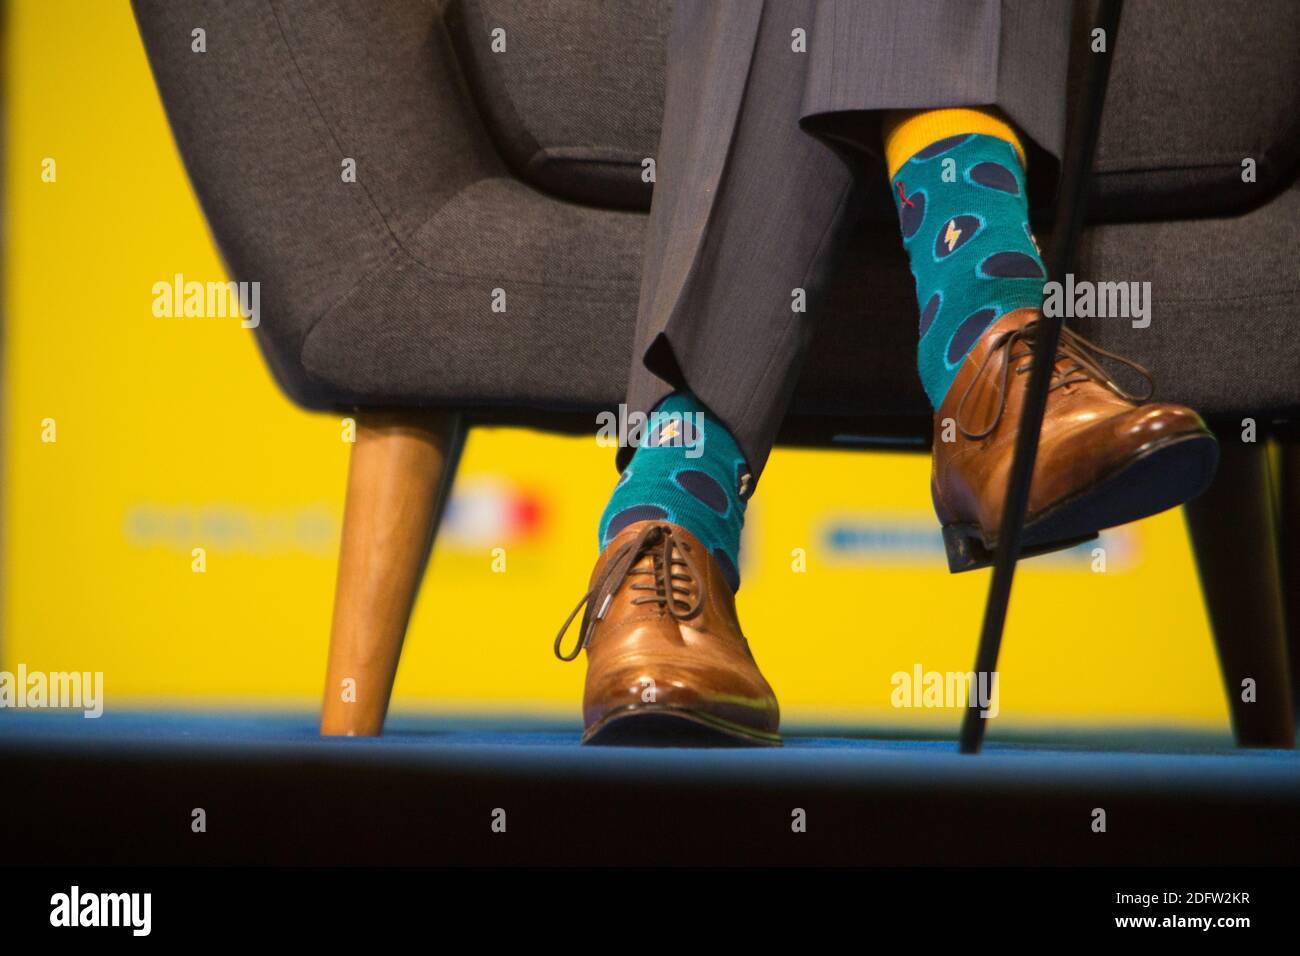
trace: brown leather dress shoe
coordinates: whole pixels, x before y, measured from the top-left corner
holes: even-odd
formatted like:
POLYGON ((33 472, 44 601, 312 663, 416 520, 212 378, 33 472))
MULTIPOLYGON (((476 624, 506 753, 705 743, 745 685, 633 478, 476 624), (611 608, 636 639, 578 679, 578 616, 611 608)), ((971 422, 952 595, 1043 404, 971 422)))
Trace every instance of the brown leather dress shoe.
MULTIPOLYGON (((1153 383, 1145 368, 1105 351, 1063 327, 1048 396, 1023 533, 1023 557, 1067 548, 1096 536, 1098 531, 1155 514, 1194 498, 1209 486, 1217 464, 1218 444, 1196 412, 1182 405, 1146 403, 1153 383), (1099 356, 1118 361, 1141 375, 1149 386, 1143 395, 1128 393, 1098 363, 1099 356)), ((985 333, 963 363, 934 420, 932 491, 952 573, 990 565, 994 556, 1040 312, 1032 308, 1008 312, 985 333)))
POLYGON ((584 647, 589 658, 583 702, 585 731, 582 743, 675 746, 779 745, 779 708, 772 690, 759 671, 740 628, 731 591, 717 563, 701 543, 682 527, 660 521, 641 521, 628 526, 612 540, 596 562, 588 592, 563 625, 555 641, 555 654, 562 660, 574 660, 584 647), (577 645, 567 654, 561 652, 562 640, 576 614, 586 605, 577 645))

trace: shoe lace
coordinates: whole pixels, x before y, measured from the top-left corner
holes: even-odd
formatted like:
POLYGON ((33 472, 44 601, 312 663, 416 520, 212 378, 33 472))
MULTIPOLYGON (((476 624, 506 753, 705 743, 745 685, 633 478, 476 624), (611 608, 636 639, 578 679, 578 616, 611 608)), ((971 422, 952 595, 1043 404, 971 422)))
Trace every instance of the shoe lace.
MULTIPOLYGON (((974 440, 985 438, 997 428, 1006 407, 1008 379, 1013 366, 1018 376, 1033 368, 1033 346, 1040 327, 1040 320, 1034 319, 1017 328, 999 333, 960 399, 955 418, 957 426, 963 437, 974 440), (982 430, 973 430, 963 423, 966 402, 993 362, 994 356, 1005 355, 998 383, 998 409, 988 427, 982 430)), ((1070 330, 1062 327, 1048 392, 1070 384, 1096 381, 1127 402, 1141 403, 1150 398, 1154 390, 1154 378, 1144 366, 1104 349, 1070 330), (1099 362, 1103 358, 1117 362, 1133 370, 1146 381, 1147 386, 1142 393, 1131 393, 1115 381, 1099 362)))
POLYGON ((676 620, 688 620, 700 612, 704 602, 703 587, 696 587, 694 600, 688 600, 692 583, 704 580, 689 543, 676 534, 672 526, 665 524, 648 524, 637 536, 620 547, 612 556, 601 575, 568 616, 557 634, 554 644, 554 654, 562 661, 573 661, 587 645, 596 626, 603 618, 626 577, 646 575, 652 580, 635 580, 630 585, 631 590, 651 592, 633 597, 631 604, 657 604, 676 620), (575 617, 586 606, 577 643, 567 655, 561 651, 563 639, 575 617), (652 560, 645 567, 634 567, 648 553, 652 560))

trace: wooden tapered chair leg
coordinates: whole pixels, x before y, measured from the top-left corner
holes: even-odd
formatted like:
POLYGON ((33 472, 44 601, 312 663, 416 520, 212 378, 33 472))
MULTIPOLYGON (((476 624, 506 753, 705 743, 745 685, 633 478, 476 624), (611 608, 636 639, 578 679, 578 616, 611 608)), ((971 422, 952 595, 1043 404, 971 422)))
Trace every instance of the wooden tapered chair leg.
POLYGON ((1300 716, 1300 437, 1288 436, 1279 443, 1279 542, 1292 698, 1292 702, 1300 716))
POLYGON ((387 411, 358 414, 356 441, 351 454, 321 727, 322 735, 377 735, 382 731, 408 621, 454 475, 464 432, 461 416, 451 412, 387 411))
POLYGON ((1243 443, 1230 437, 1222 443, 1218 472, 1211 488, 1184 509, 1225 685, 1236 739, 1240 746, 1293 748, 1295 735, 1283 620, 1281 583, 1267 452, 1263 443, 1243 443), (1255 701, 1243 701, 1243 682, 1248 678, 1255 682, 1255 701))

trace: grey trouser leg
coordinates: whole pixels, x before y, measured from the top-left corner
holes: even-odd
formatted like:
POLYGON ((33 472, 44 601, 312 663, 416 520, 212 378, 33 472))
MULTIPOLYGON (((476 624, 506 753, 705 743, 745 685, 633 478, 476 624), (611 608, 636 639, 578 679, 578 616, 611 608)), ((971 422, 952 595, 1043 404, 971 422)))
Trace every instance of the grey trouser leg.
POLYGON ((747 456, 755 479, 761 473, 794 389, 816 317, 820 293, 854 222, 853 213, 864 189, 888 189, 883 169, 831 144, 878 152, 880 110, 953 106, 997 105, 1020 126, 1041 162, 1038 177, 1050 186, 1064 137, 1066 71, 1070 16, 1069 0, 774 0, 747 2, 678 0, 670 33, 666 98, 628 395, 632 410, 647 411, 675 389, 688 388, 726 424, 747 456), (796 29, 805 31, 807 53, 794 51, 796 29), (795 311, 801 289, 804 311, 795 311))
POLYGON ((811 69, 804 91, 803 118, 808 127, 831 134, 841 131, 868 152, 879 148, 878 115, 881 110, 995 106, 1011 119, 1025 141, 1036 203, 1043 203, 1052 191, 1064 142, 1067 70, 1069 61, 1072 0, 818 0, 810 40, 811 69))
POLYGON ((791 51, 793 28, 812 22, 815 0, 731 3, 684 0, 676 4, 670 36, 664 117, 644 265, 628 403, 633 410, 647 411, 675 388, 686 387, 723 420, 746 455, 756 482, 788 404, 811 333, 809 319, 847 226, 858 180, 850 161, 799 125, 809 56, 791 51))

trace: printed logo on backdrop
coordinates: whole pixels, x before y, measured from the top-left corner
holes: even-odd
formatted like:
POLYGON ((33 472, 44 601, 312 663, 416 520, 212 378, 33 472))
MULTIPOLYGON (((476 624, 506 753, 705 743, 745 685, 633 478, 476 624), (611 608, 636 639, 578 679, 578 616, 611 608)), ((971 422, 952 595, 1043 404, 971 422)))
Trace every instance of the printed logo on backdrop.
POLYGON ((227 554, 264 555, 299 553, 318 556, 331 556, 337 552, 340 528, 339 510, 336 506, 312 505, 270 509, 232 502, 187 503, 141 502, 127 508, 123 522, 124 536, 129 545, 136 548, 161 548, 189 553, 200 542, 206 549, 217 549, 227 554))
MULTIPOLYGON (((946 554, 939 526, 932 515, 900 516, 896 514, 867 512, 855 513, 835 512, 813 519, 819 561, 846 566, 871 565, 933 566, 947 569, 946 554)), ((1089 572, 1098 570, 1098 551, 1104 555, 1105 570, 1109 572, 1130 570, 1139 562, 1139 545, 1136 533, 1130 527, 1103 531, 1098 539, 1084 542, 1072 548, 1033 558, 1031 568, 1089 572)))
MULTIPOLYGON (((318 504, 270 509, 236 502, 185 503, 141 502, 126 509, 122 525, 126 541, 134 548, 162 548, 189 554, 196 545, 228 554, 245 555, 302 554, 319 557, 333 557, 337 551, 342 524, 339 506, 318 504)), ((438 538, 439 550, 479 551, 486 544, 506 546, 535 541, 543 537, 554 504, 537 491, 521 486, 507 477, 488 475, 467 476, 458 482, 447 507, 438 538)))
POLYGON ((439 530, 438 547, 477 553, 487 546, 505 547, 536 542, 544 538, 549 516, 554 510, 553 502, 537 491, 520 485, 508 478, 496 475, 474 475, 458 481, 439 530))

